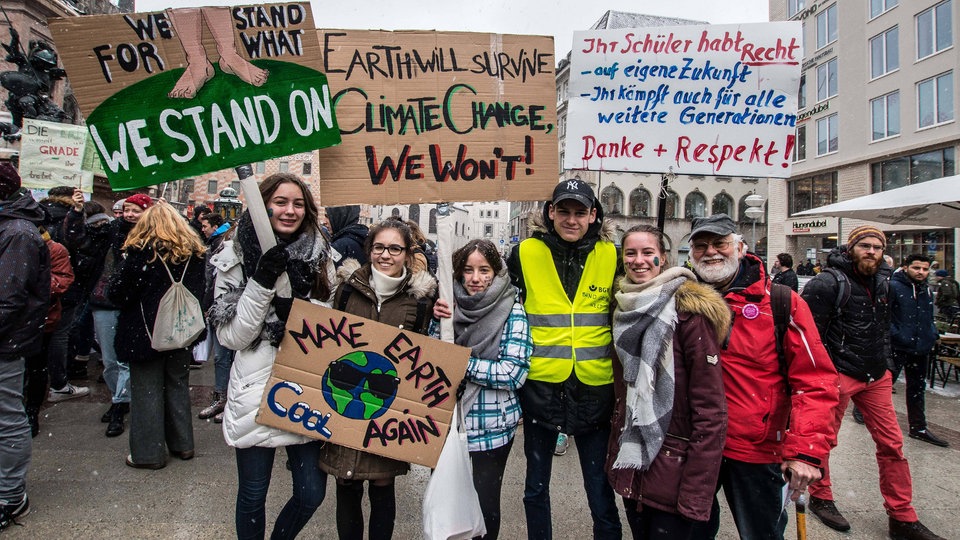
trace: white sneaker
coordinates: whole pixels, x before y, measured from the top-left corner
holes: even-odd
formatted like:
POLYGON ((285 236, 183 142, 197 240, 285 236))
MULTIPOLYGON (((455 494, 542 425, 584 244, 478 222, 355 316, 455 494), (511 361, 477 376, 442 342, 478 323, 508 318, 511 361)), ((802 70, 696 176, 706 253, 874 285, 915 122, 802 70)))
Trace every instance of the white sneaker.
POLYGON ((88 395, 90 391, 88 387, 77 386, 67 383, 63 388, 59 389, 50 388, 48 399, 49 402, 57 402, 88 395))

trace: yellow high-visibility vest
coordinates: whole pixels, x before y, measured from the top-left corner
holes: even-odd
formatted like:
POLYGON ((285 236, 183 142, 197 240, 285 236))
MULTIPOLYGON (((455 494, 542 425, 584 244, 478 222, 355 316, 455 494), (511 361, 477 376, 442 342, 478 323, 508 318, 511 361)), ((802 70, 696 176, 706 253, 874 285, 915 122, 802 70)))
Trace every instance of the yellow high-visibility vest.
POLYGON ((617 257, 615 246, 609 242, 599 240, 587 258, 573 303, 567 297, 549 249, 542 240, 532 238, 522 241, 519 247, 526 291, 525 307, 529 321, 531 337, 534 345, 528 379, 554 383, 565 381, 573 370, 579 380, 585 384, 595 386, 612 383, 613 377, 611 358, 612 336, 609 311, 612 285, 615 277, 617 257))

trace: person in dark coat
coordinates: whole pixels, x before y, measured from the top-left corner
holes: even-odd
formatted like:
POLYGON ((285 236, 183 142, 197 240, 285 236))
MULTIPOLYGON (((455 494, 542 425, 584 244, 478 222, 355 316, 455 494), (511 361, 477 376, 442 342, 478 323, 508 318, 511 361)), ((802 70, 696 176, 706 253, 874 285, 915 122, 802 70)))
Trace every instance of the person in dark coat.
POLYGON ((31 433, 23 401, 23 381, 26 357, 38 353, 41 348, 42 331, 50 300, 50 255, 37 227, 43 223, 45 215, 41 207, 27 192, 20 189, 20 174, 10 163, 0 163, 0 395, 0 512, 0 531, 29 511, 26 480, 31 454, 31 433))
POLYGON ((74 285, 68 290, 68 294, 75 295, 79 302, 69 337, 67 373, 69 379, 86 379, 90 351, 93 345, 95 330, 89 298, 103 270, 106 254, 110 247, 110 224, 112 219, 101 204, 94 201, 86 201, 84 205, 84 233, 80 246, 72 260, 75 277, 74 285))
POLYGON ((647 224, 630 228, 622 238, 624 275, 620 280, 613 329, 617 358, 613 361, 616 400, 606 460, 606 473, 615 491, 622 496, 628 522, 635 538, 692 538, 694 522, 709 519, 720 467, 727 423, 722 368, 718 360, 721 353, 720 340, 727 336, 730 326, 730 311, 722 297, 711 287, 697 283, 694 274, 686 268, 668 268, 666 247, 661 232, 647 224), (651 418, 648 413, 654 412, 655 422, 637 427, 637 418, 651 418), (639 353, 649 351, 657 353, 646 358, 639 353), (637 374, 625 379, 624 372, 637 374))
POLYGON ((902 369, 906 373, 906 398, 910 437, 942 447, 949 446, 948 442, 936 436, 928 430, 925 414, 925 384, 929 357, 938 338, 938 332, 934 322, 932 293, 926 281, 930 270, 930 259, 922 254, 911 254, 905 260, 905 266, 902 271, 894 273, 890 281, 891 341, 894 367, 892 379, 896 381, 902 369))
POLYGON ((194 297, 202 298, 204 291, 205 260, 203 256, 206 249, 199 237, 173 207, 162 202, 145 211, 123 244, 124 258, 111 278, 108 291, 109 299, 120 309, 115 345, 118 359, 129 364, 131 397, 130 453, 125 460, 129 467, 157 469, 165 466, 168 454, 187 461, 194 456, 194 445, 189 387, 189 366, 192 356, 188 347, 161 352, 152 349, 148 328, 154 327, 160 301, 172 284, 171 278, 181 281, 194 297))
POLYGON ((799 287, 798 278, 796 272, 792 269, 793 259, 791 255, 786 253, 777 254, 776 260, 776 264, 779 270, 772 278, 772 283, 780 283, 789 287, 794 291, 798 293, 799 287))
POLYGON ((357 204, 348 206, 328 207, 325 212, 329 220, 332 234, 331 246, 341 257, 334 262, 337 268, 347 259, 355 259, 361 266, 367 262, 367 256, 363 248, 369 230, 367 226, 359 223, 360 208, 357 204))

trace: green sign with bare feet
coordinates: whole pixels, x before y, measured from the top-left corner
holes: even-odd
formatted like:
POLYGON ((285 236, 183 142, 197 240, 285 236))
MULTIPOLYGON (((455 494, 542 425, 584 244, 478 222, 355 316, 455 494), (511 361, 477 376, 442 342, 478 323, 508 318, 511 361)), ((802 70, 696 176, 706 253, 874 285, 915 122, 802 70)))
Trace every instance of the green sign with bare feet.
POLYGON ((152 185, 248 163, 332 146, 341 142, 330 91, 319 63, 319 47, 309 4, 300 2, 251 6, 168 9, 163 12, 56 19, 49 23, 72 86, 113 189, 120 190, 152 185))

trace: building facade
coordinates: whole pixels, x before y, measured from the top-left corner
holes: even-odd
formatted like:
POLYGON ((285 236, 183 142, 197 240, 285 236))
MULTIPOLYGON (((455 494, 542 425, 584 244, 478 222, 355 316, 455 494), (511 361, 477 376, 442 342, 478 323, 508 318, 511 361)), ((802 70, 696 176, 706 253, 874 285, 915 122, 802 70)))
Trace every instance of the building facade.
MULTIPOLYGON (((769 0, 769 13, 772 21, 792 20, 803 23, 804 49, 795 153, 791 179, 786 182, 770 180, 769 233, 771 253, 790 252, 799 262, 814 252, 822 261, 828 249, 843 242, 851 229, 867 222, 852 219, 793 217, 798 212, 848 199, 957 174, 956 159, 960 144, 960 126, 956 121, 960 60, 960 6, 960 0, 869 0, 862 2, 831 0, 769 0)), ((956 230, 875 224, 888 235, 888 254, 898 261, 912 253, 924 253, 938 262, 941 268, 957 268, 956 230)))

